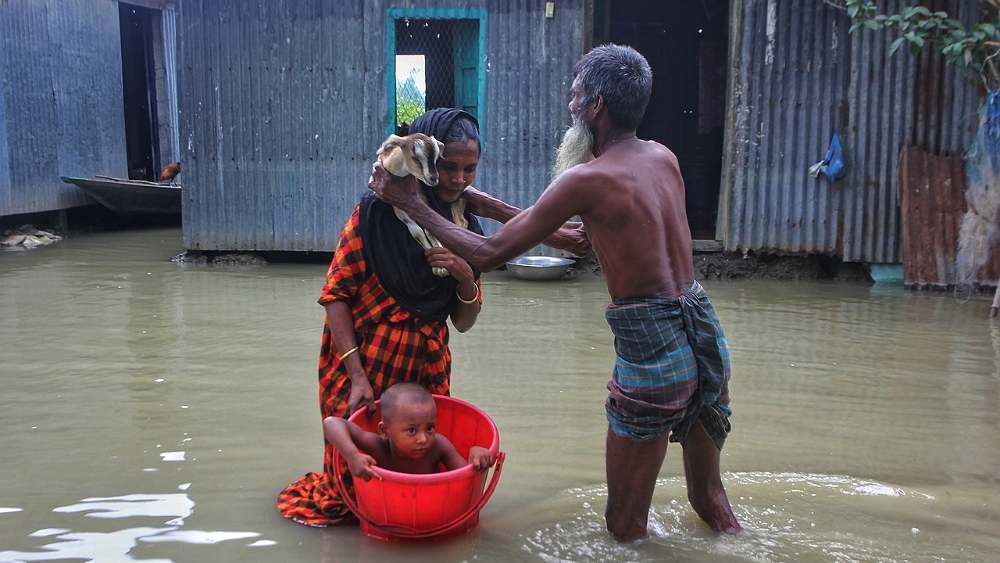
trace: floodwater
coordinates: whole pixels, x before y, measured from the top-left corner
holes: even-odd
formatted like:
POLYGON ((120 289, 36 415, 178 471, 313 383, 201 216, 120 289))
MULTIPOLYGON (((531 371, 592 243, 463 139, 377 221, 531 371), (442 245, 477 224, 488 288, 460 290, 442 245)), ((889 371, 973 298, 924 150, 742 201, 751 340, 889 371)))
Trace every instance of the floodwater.
POLYGON ((278 489, 304 472, 322 467, 315 369, 323 311, 315 302, 326 266, 319 264, 282 264, 245 268, 179 265, 167 261, 181 246, 177 229, 81 235, 44 249, 0 255, 0 560, 172 561, 743 561, 995 560, 1000 547, 1000 325, 987 320, 988 301, 959 302, 947 295, 923 295, 853 284, 752 282, 707 283, 733 345, 734 430, 724 452, 725 481, 745 534, 718 538, 701 523, 686 504, 678 446, 670 447, 654 500, 648 542, 618 546, 603 532, 605 422, 602 405, 612 360, 611 338, 601 312, 608 299, 599 278, 557 283, 517 282, 500 273, 486 277, 484 309, 478 325, 468 335, 454 334, 453 394, 479 405, 496 419, 508 458, 499 489, 484 512, 480 529, 459 539, 428 545, 387 545, 361 538, 356 528, 310 529, 280 519, 272 504, 278 489))

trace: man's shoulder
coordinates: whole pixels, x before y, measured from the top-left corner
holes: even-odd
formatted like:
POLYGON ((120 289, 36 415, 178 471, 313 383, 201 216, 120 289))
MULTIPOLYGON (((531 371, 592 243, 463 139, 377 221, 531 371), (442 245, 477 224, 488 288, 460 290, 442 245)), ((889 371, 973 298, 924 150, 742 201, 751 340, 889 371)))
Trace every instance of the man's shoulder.
POLYGON ((563 196, 577 202, 590 201, 592 196, 599 197, 605 193, 607 186, 617 182, 619 175, 597 159, 574 167, 562 173, 551 185, 552 189, 563 196))
POLYGON ((570 169, 566 173, 573 173, 571 178, 580 182, 595 182, 603 184, 620 176, 623 167, 631 169, 641 168, 648 169, 649 164, 674 167, 679 165, 677 157, 669 148, 658 142, 650 140, 644 140, 637 150, 630 151, 623 159, 620 155, 614 158, 602 157, 570 169))
POLYGON ((675 164, 678 162, 676 155, 666 146, 654 140, 646 140, 645 142, 651 156, 666 158, 670 163, 675 164))
POLYGON ((569 169, 562 173, 558 178, 558 180, 574 184, 585 183, 602 176, 608 174, 604 164, 599 158, 585 163, 580 164, 569 169))

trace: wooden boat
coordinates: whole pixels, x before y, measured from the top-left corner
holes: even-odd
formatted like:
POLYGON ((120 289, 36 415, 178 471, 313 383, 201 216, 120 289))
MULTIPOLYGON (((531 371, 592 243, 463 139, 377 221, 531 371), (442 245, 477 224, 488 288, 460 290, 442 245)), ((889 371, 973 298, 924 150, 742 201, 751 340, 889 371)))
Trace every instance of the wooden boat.
POLYGON ((79 186, 86 194, 116 214, 123 216, 169 216, 181 214, 181 185, 118 178, 97 175, 93 178, 61 177, 62 181, 79 186))

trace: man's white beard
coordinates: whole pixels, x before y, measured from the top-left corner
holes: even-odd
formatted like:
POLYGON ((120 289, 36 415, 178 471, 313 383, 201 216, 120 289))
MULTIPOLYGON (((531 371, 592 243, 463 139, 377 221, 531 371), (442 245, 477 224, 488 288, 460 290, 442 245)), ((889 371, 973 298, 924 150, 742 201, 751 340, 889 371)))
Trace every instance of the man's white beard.
POLYGON ((557 150, 556 160, 553 169, 553 180, 569 169, 579 164, 591 161, 595 158, 592 151, 593 145, 593 137, 589 128, 582 120, 574 119, 573 125, 567 129, 557 150))

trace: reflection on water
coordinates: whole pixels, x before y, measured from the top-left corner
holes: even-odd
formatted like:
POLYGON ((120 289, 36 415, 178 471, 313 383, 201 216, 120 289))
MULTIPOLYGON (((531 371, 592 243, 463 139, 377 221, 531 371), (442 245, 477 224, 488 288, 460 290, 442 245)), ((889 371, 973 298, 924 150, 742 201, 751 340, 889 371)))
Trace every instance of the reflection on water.
POLYGON ((604 396, 613 358, 603 310, 608 298, 601 280, 587 278, 559 283, 516 282, 499 273, 485 277, 483 314, 472 332, 452 335, 454 394, 481 407, 496 420, 508 458, 502 481, 474 533, 450 541, 416 546, 373 543, 360 537, 357 528, 315 530, 285 522, 274 511, 274 495, 289 481, 322 465, 322 437, 316 401, 316 361, 323 310, 314 303, 325 273, 325 264, 281 264, 252 268, 184 266, 167 262, 181 244, 176 229, 79 236, 37 251, 0 254, 0 505, 0 560, 179 561, 503 561, 658 560, 715 561, 994 560, 1000 544, 1000 324, 984 319, 989 301, 958 302, 946 295, 922 295, 852 284, 748 282, 706 283, 732 344, 734 429, 722 455, 727 489, 747 532, 735 538, 713 536, 686 504, 679 447, 670 446, 654 499, 650 539, 637 545, 617 545, 604 533, 604 396))
POLYGON ((150 543, 175 542, 194 544, 213 544, 225 541, 257 537, 261 535, 253 532, 228 532, 180 531, 174 530, 165 533, 143 537, 142 541, 150 543))
MULTIPOLYGON (((262 534, 254 532, 206 531, 181 529, 186 519, 194 512, 195 504, 186 493, 134 494, 113 497, 86 498, 75 504, 53 508, 54 513, 83 513, 87 517, 102 519, 169 519, 164 522, 168 527, 133 527, 107 532, 77 532, 61 528, 43 528, 28 535, 35 538, 48 538, 53 536, 62 541, 41 545, 37 551, 0 551, 0 562, 78 559, 100 562, 135 561, 171 561, 167 559, 136 559, 130 555, 140 542, 149 543, 217 544, 224 541, 241 540, 258 537, 262 534)), ((271 540, 260 540, 247 545, 253 547, 276 545, 271 540)), ((178 489, 186 490, 188 483, 178 489)))
POLYGON ((70 531, 70 530, 55 528, 44 528, 46 529, 41 529, 29 534, 32 537, 45 537, 62 534, 70 531))
POLYGON ((140 516, 158 517, 165 516, 175 516, 177 520, 168 521, 170 525, 183 525, 183 518, 190 515, 194 507, 194 502, 190 500, 185 493, 156 495, 136 494, 105 498, 86 498, 77 504, 56 508, 52 511, 63 513, 86 512, 88 517, 101 518, 126 518, 140 516))
MULTIPOLYGON (((24 561, 75 560, 115 563, 122 561, 137 561, 128 554, 136 545, 139 538, 169 530, 169 528, 130 528, 107 533, 69 533, 58 536, 61 541, 40 546, 45 551, 10 551, 0 552, 0 561, 24 561)), ((171 561, 170 559, 142 559, 148 562, 163 563, 171 561)))

